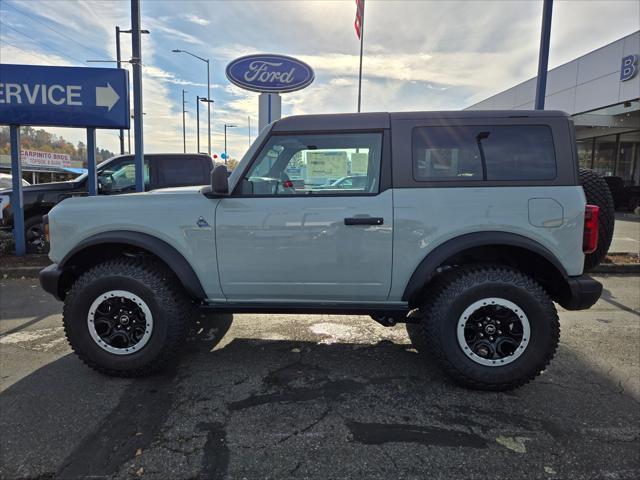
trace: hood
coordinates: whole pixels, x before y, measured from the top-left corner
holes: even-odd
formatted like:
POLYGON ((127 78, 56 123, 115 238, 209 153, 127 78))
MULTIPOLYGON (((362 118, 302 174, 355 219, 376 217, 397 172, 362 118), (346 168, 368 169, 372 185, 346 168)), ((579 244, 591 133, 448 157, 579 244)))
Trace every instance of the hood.
POLYGON ((197 186, 191 186, 175 187, 171 187, 160 189, 153 190, 147 193, 152 194, 170 194, 183 193, 181 194, 188 193, 199 193, 206 186, 202 185, 197 186))
MULTIPOLYGON (((71 181, 65 182, 57 182, 34 184, 36 185, 22 186, 23 193, 40 192, 59 190, 70 190, 76 187, 76 183, 71 181)), ((0 190, 0 194, 11 194, 12 189, 6 189, 4 190, 0 190)))

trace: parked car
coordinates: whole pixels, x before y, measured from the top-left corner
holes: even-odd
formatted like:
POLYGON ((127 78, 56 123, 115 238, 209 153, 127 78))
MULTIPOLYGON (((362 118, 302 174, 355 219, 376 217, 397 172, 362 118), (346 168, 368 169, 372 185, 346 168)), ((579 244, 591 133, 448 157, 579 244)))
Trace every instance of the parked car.
POLYGON ((64 301, 63 323, 71 347, 88 366, 111 375, 139 377, 169 364, 184 337, 194 307, 219 312, 366 314, 386 326, 405 321, 411 340, 418 351, 432 356, 448 375, 464 386, 488 390, 508 390, 527 383, 547 367, 557 348, 560 331, 555 302, 570 310, 588 309, 599 299, 603 285, 583 273, 586 253, 597 249, 599 207, 587 204, 580 180, 571 118, 565 113, 550 111, 467 111, 455 112, 378 113, 300 116, 281 119, 264 129, 229 178, 223 166, 214 168, 210 186, 163 190, 137 195, 69 199, 52 209, 47 218, 53 264, 39 274, 42 288, 64 301), (306 152, 323 149, 367 153, 366 181, 359 187, 342 191, 319 189, 296 190, 284 173, 291 161, 305 160, 306 152))
POLYGON ((354 175, 343 177, 329 184, 318 187, 322 189, 361 189, 366 186, 367 179, 367 175, 354 175))
MULTIPOLYGON (((23 187, 23 200, 27 251, 31 253, 46 253, 48 248, 43 229, 42 218, 51 208, 64 199, 77 196, 86 196, 88 189, 86 173, 71 181, 38 184, 23 187)), ((145 158, 145 190, 152 190, 161 188, 210 184, 209 176, 214 164, 209 156, 201 154, 147 154, 145 158)), ((133 155, 124 155, 111 158, 101 163, 97 169, 98 193, 102 195, 112 195, 135 192, 135 171, 133 155)), ((4 205, 1 216, 3 228, 13 228, 13 218, 10 204, 11 190, 0 190, 0 204, 4 205)))
POLYGON ((614 176, 603 177, 610 189, 616 209, 627 210, 633 211, 640 206, 640 185, 625 185, 623 178, 614 176))

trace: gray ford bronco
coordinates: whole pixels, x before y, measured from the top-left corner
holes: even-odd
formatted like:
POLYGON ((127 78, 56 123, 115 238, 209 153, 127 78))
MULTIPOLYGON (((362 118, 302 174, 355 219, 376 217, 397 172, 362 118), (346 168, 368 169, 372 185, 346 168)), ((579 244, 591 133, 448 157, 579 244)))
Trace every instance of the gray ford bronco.
POLYGON ((601 295, 602 285, 584 274, 585 254, 597 249, 598 207, 587 205, 580 181, 572 120, 564 113, 550 111, 467 111, 453 112, 374 113, 297 116, 282 119, 265 128, 228 179, 225 167, 214 168, 209 186, 175 188, 111 197, 69 198, 53 208, 46 218, 53 264, 40 273, 42 287, 64 302, 64 327, 71 347, 87 365, 110 375, 138 376, 154 372, 173 360, 195 309, 225 312, 363 314, 387 326, 404 321, 415 349, 434 358, 447 374, 462 385, 478 389, 505 390, 523 385, 544 370, 556 351, 560 330, 554 302, 572 311, 591 307, 601 295), (364 181, 336 185, 344 177, 365 177, 364 181))

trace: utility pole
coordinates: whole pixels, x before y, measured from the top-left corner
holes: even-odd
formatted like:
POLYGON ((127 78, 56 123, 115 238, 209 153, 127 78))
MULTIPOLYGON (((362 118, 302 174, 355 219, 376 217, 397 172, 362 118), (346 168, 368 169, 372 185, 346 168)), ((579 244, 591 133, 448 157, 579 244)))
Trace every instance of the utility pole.
POLYGON ((199 105, 201 98, 202 97, 196 96, 196 103, 197 123, 197 149, 196 153, 200 153, 200 135, 199 116, 199 105))
POLYGON ((182 107, 183 105, 182 112, 183 134, 183 150, 185 154, 186 152, 186 131, 185 116, 186 112, 185 107, 186 103, 185 96, 186 90, 182 89, 182 107))
POLYGON ((144 157, 143 134, 142 83, 141 67, 142 63, 141 48, 140 9, 140 4, 139 0, 131 0, 132 34, 132 51, 133 83, 134 121, 135 135, 135 183, 137 192, 144 192, 144 157))
POLYGON ((251 125, 250 116, 248 116, 248 132, 249 148, 251 145, 251 125))

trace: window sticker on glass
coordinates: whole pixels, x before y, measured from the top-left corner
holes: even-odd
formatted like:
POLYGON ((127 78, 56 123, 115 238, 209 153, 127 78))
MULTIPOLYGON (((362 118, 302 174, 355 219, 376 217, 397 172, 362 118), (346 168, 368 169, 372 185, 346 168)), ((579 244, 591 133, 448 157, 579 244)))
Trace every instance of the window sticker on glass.
POLYGON ((368 153, 360 153, 352 152, 351 155, 351 174, 361 174, 366 175, 368 166, 368 153))
POLYGON ((381 133, 348 133, 350 134, 284 135, 275 137, 264 147, 242 182, 240 187, 243 195, 300 195, 345 194, 354 195, 376 193, 379 189, 379 183, 382 137, 381 133))

